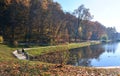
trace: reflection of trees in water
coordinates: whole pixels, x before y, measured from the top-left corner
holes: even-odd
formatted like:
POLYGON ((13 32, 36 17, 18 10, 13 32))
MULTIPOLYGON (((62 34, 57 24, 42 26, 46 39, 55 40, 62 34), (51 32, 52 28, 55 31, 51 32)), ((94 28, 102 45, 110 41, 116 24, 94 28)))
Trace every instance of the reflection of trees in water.
POLYGON ((109 53, 115 53, 116 48, 118 47, 118 43, 114 42, 110 42, 112 43, 105 44, 104 47, 105 51, 107 51, 109 53))
POLYGON ((77 65, 82 66, 91 66, 91 59, 95 59, 93 58, 98 59, 99 59, 99 56, 104 52, 105 52, 104 48, 101 47, 101 45, 97 45, 93 46, 90 46, 82 48, 73 49, 69 51, 63 51, 53 52, 46 54, 34 57, 31 58, 31 60, 35 60, 45 62, 52 63, 61 64, 65 64, 75 65, 79 66, 77 65))
POLYGON ((39 56, 31 57, 31 60, 33 60, 45 62, 51 63, 62 64, 66 64, 69 58, 69 51, 56 51, 58 52, 53 52, 45 54, 39 56))
POLYGON ((90 46, 82 48, 78 48, 76 49, 70 50, 70 58, 75 58, 75 59, 70 60, 72 59, 69 59, 68 65, 69 64, 74 65, 87 66, 91 66, 90 63, 92 62, 89 60, 94 58, 98 59, 100 55, 104 52, 104 49, 99 45, 96 46, 90 46), (76 62, 74 61, 71 60, 75 60, 76 60, 76 62))

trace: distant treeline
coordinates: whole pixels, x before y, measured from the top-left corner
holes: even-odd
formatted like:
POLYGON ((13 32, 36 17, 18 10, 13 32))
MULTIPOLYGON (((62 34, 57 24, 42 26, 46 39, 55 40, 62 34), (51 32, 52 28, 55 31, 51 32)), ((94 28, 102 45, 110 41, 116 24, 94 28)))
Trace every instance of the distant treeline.
POLYGON ((76 15, 68 12, 64 12, 61 7, 59 3, 55 2, 52 1, 54 0, 0 0, 0 35, 2 35, 4 39, 4 41, 11 43, 18 42, 25 42, 43 44, 52 44, 68 42, 75 42, 87 40, 98 40, 102 38, 106 37, 109 39, 115 39, 117 35, 115 28, 111 27, 107 28, 100 23, 96 21, 97 22, 90 21, 92 17, 89 12, 89 10, 82 5, 75 11, 73 12, 77 14, 76 15))

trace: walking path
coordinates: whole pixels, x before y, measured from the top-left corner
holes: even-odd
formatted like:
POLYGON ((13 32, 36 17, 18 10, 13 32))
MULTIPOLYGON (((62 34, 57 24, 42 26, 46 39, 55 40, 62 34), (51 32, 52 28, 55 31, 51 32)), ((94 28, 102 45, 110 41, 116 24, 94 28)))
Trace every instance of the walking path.
MULTIPOLYGON (((19 59, 24 60, 26 60, 26 55, 25 57, 24 53, 18 53, 18 51, 16 49, 13 53, 13 55, 19 59)), ((21 50, 20 52, 22 52, 21 50)))

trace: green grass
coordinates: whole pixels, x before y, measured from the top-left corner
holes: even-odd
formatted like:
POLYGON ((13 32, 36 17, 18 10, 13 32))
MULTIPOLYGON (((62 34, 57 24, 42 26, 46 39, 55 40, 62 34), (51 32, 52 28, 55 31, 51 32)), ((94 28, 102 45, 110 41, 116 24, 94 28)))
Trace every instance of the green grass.
POLYGON ((21 46, 17 47, 14 47, 9 45, 5 45, 1 43, 0 44, 0 60, 17 60, 17 58, 14 58, 16 57, 12 54, 14 50, 15 51, 17 49, 21 49, 22 47, 21 46))
MULTIPOLYGON (((82 43, 76 43, 66 44, 54 46, 38 47, 31 48, 31 49, 26 51, 28 52, 28 53, 32 55, 39 55, 50 52, 59 51, 67 50, 80 47, 88 46, 92 44, 93 46, 93 44, 97 44, 100 42, 84 42, 82 43)), ((0 60, 5 59, 3 60, 8 59, 8 60, 11 59, 16 59, 12 53, 13 51, 17 49, 21 49, 21 47, 12 47, 7 45, 1 44, 0 45, 0 60)))
POLYGON ((31 55, 39 55, 50 52, 59 51, 67 50, 76 48, 88 46, 98 44, 101 42, 95 41, 93 42, 89 42, 75 43, 66 44, 54 46, 38 47, 33 48, 29 50, 26 51, 31 55))
POLYGON ((0 44, 0 59, 15 59, 15 58, 12 53, 16 48, 12 48, 6 45, 2 44, 0 44))

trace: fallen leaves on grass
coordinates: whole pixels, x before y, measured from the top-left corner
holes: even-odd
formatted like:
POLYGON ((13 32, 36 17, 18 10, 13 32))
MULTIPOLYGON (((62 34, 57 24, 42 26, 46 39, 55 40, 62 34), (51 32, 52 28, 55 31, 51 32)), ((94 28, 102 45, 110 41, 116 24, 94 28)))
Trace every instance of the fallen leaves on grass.
POLYGON ((120 69, 98 69, 94 68, 78 67, 71 66, 69 65, 65 65, 61 67, 55 67, 59 64, 53 65, 55 64, 44 64, 46 63, 42 64, 39 63, 35 64, 31 64, 27 62, 21 62, 17 61, 17 62, 10 61, 8 62, 0 62, 0 76, 17 76, 15 75, 20 76, 120 76, 120 69))

